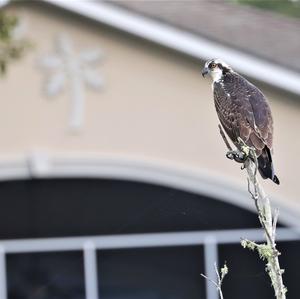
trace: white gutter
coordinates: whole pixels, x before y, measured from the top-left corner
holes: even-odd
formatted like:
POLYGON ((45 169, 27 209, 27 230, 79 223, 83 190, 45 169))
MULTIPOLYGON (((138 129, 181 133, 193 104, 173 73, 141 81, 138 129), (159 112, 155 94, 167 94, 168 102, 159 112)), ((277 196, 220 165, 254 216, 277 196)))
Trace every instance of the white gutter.
POLYGON ((229 63, 235 69, 239 72, 258 80, 293 93, 300 95, 300 74, 296 72, 239 51, 208 40, 201 37, 162 23, 115 6, 99 1, 96 2, 90 1, 50 0, 43 0, 43 1, 60 7, 97 21, 108 25, 142 38, 159 44, 191 56, 202 60, 217 57, 229 63))

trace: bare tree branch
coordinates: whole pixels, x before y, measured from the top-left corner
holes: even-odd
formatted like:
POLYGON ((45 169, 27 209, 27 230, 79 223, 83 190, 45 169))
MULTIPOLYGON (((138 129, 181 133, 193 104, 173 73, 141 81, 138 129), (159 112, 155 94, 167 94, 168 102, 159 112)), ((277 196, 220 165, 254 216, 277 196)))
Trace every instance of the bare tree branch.
POLYGON ((213 284, 214 284, 219 293, 221 299, 225 299, 224 298, 222 290, 222 284, 225 277, 228 273, 228 268, 225 261, 225 263, 224 266, 220 269, 220 273, 215 262, 214 266, 215 270, 215 271, 217 275, 218 280, 217 282, 215 281, 203 274, 201 274, 201 276, 208 280, 213 284))
POLYGON ((275 240, 276 234, 276 227, 279 213, 276 209, 273 217, 270 201, 261 185, 258 181, 257 177, 258 163, 255 149, 249 147, 240 139, 238 145, 240 149, 232 150, 221 126, 219 124, 220 133, 229 151, 226 156, 230 159, 241 163, 241 157, 244 157, 243 166, 247 171, 248 177, 247 176, 248 187, 248 191, 254 201, 260 223, 265 233, 266 239, 266 244, 257 244, 252 241, 243 239, 241 243, 244 248, 248 248, 252 250, 256 250, 261 258, 266 261, 266 270, 271 280, 275 295, 277 299, 286 299, 286 294, 287 290, 283 283, 282 275, 285 271, 280 268, 279 259, 280 252, 276 248, 276 244, 275 240))

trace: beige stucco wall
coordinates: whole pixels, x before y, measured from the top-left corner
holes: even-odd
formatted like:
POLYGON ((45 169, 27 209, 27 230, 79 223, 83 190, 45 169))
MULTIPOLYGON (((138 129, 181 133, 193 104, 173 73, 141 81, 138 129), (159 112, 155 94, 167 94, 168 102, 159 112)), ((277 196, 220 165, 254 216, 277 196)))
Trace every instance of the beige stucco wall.
MULTIPOLYGON (((185 167, 193 170, 201 169, 220 175, 239 184, 246 184, 238 166, 224 158, 225 148, 217 130, 218 123, 213 104, 210 82, 200 76, 200 63, 182 55, 170 51, 88 21, 45 6, 23 5, 9 8, 23 18, 27 28, 27 34, 35 46, 21 61, 12 65, 6 77, 0 80, 1 99, 0 120, 0 159, 4 159, 8 156, 23 156, 35 150, 43 150, 53 153, 80 153, 83 157, 92 153, 129 156, 138 159, 142 158, 185 167), (87 91, 85 121, 82 131, 73 135, 68 129, 69 98, 67 90, 54 98, 48 99, 42 92, 43 73, 37 66, 37 57, 53 51, 55 37, 60 32, 65 32, 72 38, 77 50, 99 46, 106 55, 98 66, 106 81, 103 92, 87 91)), ((282 184, 279 188, 270 182, 264 182, 268 191, 291 202, 300 202, 300 185, 298 181, 300 142, 297 133, 300 128, 300 105, 286 96, 270 90, 266 92, 271 102, 275 121, 275 165, 282 184)))

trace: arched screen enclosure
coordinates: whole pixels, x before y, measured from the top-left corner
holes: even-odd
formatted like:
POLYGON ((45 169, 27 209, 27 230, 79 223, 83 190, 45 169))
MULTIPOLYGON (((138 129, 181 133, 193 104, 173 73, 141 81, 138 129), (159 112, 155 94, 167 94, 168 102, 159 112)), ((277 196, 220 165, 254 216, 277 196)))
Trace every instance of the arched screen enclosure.
MULTIPOLYGON (((239 236, 257 236, 258 221, 255 214, 249 210, 219 199, 176 188, 136 181, 96 178, 71 178, 67 179, 38 179, 7 181, 0 182, 0 196, 1 200, 0 219, 0 245, 6 252, 7 299, 97 299, 152 299, 161 298, 180 299, 217 298, 217 294, 199 274, 204 273, 212 273, 213 263, 217 258, 220 264, 226 260, 231 271, 224 284, 224 294, 231 299, 273 298, 272 290, 264 269, 264 263, 257 258, 256 254, 243 249, 239 244, 239 236)), ((297 278, 293 274, 297 272, 299 260, 300 244, 294 234, 287 234, 285 242, 279 242, 279 249, 286 253, 281 258, 283 267, 288 269, 284 277, 289 291, 289 298, 298 298, 297 278)))

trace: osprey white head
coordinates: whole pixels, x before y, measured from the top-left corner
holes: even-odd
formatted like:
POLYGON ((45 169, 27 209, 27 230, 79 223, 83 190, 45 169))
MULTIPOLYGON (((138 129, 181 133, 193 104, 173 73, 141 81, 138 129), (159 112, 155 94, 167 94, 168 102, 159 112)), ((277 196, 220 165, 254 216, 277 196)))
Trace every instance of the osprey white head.
POLYGON ((210 75, 212 78, 214 82, 216 82, 220 81, 225 74, 232 71, 232 69, 228 64, 224 62, 220 59, 211 59, 206 62, 204 67, 202 70, 202 76, 205 77, 206 75, 210 75))

